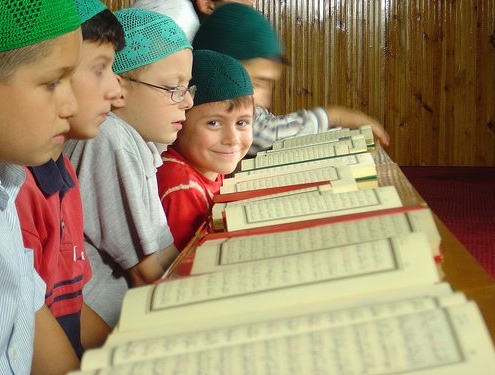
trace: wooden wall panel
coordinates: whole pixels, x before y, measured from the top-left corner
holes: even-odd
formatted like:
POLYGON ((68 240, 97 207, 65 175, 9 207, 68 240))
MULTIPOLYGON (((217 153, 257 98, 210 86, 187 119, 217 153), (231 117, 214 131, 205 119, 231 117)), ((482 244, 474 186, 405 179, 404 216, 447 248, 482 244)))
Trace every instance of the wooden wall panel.
POLYGON ((381 120, 393 139, 388 151, 394 159, 403 165, 466 165, 495 166, 495 6, 493 0, 378 0, 372 1, 350 0, 256 0, 256 7, 268 17, 280 33, 293 66, 287 70, 275 94, 279 101, 274 104, 274 112, 279 113, 327 103, 344 104, 364 111, 381 120))
POLYGON ((119 9, 128 7, 134 3, 134 0, 105 0, 103 2, 110 8, 108 9, 114 10, 112 11, 119 9))
MULTIPOLYGON (((291 64, 286 70, 274 94, 275 99, 273 109, 276 114, 319 105, 341 104, 362 110, 379 119, 391 135, 391 144, 386 151, 401 165, 446 165, 495 166, 495 1, 488 0, 255 0, 255 7, 265 14, 280 34, 291 64)), ((121 1, 106 0, 112 9, 128 6, 133 0, 121 1)))

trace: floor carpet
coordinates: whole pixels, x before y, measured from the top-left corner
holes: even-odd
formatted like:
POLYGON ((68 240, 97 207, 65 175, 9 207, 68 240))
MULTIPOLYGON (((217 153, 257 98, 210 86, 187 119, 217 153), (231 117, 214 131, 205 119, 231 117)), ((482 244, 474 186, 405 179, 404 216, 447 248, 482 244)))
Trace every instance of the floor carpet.
POLYGON ((495 278, 495 168, 473 167, 400 167, 409 180, 435 213, 465 246, 489 274, 495 278))

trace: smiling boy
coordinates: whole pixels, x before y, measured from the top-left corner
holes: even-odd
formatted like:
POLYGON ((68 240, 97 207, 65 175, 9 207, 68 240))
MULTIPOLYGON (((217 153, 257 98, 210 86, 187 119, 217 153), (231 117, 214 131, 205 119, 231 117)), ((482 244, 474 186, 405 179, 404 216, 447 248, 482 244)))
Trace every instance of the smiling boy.
POLYGON ((194 51, 194 58, 191 84, 195 85, 197 89, 194 106, 186 112, 186 120, 176 140, 162 155, 163 165, 158 168, 157 176, 160 198, 168 220, 174 239, 175 246, 181 251, 193 236, 197 228, 207 217, 213 203, 213 194, 218 193, 225 174, 232 173, 241 159, 246 155, 252 142, 252 126, 254 109, 253 88, 247 72, 237 60, 221 53, 207 50, 194 51))

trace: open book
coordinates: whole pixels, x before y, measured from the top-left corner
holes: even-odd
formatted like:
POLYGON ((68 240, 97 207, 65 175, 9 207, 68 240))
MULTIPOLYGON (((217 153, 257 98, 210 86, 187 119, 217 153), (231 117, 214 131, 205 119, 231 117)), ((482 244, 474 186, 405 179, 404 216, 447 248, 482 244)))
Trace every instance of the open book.
POLYGON ((377 177, 377 171, 374 159, 368 151, 363 153, 353 154, 339 157, 313 160, 297 161, 289 163, 280 164, 242 171, 236 172, 234 178, 226 178, 223 183, 225 185, 235 184, 249 180, 266 178, 282 174, 286 174, 291 171, 296 171, 314 169, 327 168, 333 166, 344 164, 350 167, 351 173, 358 183, 361 181, 371 180, 376 181, 377 177))
POLYGON ((319 186, 256 198, 230 202, 218 205, 214 204, 212 211, 212 219, 216 230, 223 224, 226 231, 233 231, 315 219, 329 217, 333 217, 357 213, 374 211, 403 206, 401 200, 394 186, 389 186, 337 193, 333 193, 329 185, 319 185, 319 186))
POLYGON ((441 282, 433 262, 426 235, 420 232, 336 248, 301 253, 232 268, 224 271, 170 280, 154 285, 130 289, 125 298, 119 325, 102 348, 88 351, 83 357, 81 374, 103 373, 130 374, 174 373, 243 374, 315 373, 442 374, 490 373, 495 370, 495 356, 487 330, 476 306, 441 282))
POLYGON ((364 138, 361 137, 357 139, 353 137, 345 142, 330 142, 314 144, 303 146, 264 151, 257 153, 256 157, 249 159, 245 159, 241 161, 241 169, 242 171, 284 164, 313 160, 332 158, 356 153, 367 152, 367 147, 364 138))
POLYGON ((183 250, 181 255, 168 270, 167 277, 177 277, 204 273, 221 271, 247 263, 279 258, 284 256, 301 252, 308 252, 326 248, 331 248, 390 237, 415 232, 422 232, 426 235, 430 248, 432 256, 437 262, 441 262, 442 256, 440 247, 441 239, 430 209, 420 206, 411 206, 351 215, 313 220, 231 232, 204 233, 198 237, 197 241, 190 243, 189 247, 183 250))
POLYGON ((337 141, 350 138, 356 136, 363 136, 368 147, 374 147, 374 138, 371 125, 364 125, 356 129, 347 128, 337 128, 327 131, 314 134, 302 135, 281 139, 274 142, 271 149, 275 150, 293 147, 302 146, 333 141, 337 141))
POLYGON ((322 184, 330 184, 333 192, 342 192, 346 191, 357 190, 358 186, 349 166, 341 163, 335 165, 310 167, 304 166, 298 166, 269 175, 255 176, 248 179, 242 179, 236 182, 235 176, 224 180, 225 181, 220 189, 220 194, 214 195, 214 202, 225 202, 255 197, 312 186, 316 186, 322 184))

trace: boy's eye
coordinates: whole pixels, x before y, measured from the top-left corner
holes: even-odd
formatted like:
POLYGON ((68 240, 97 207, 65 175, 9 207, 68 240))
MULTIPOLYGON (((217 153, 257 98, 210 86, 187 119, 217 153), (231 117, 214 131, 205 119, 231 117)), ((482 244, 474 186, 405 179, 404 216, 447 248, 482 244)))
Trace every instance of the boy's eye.
POLYGON ((265 80, 252 79, 252 83, 255 88, 264 89, 271 89, 273 86, 273 82, 265 80))
POLYGON ((249 120, 240 120, 237 122, 237 126, 241 127, 245 127, 250 126, 252 122, 249 120))
POLYGON ((94 73, 98 76, 101 76, 103 74, 104 68, 101 66, 97 67, 96 67, 94 71, 96 72, 94 73))
POLYGON ((51 91, 55 90, 57 86, 61 83, 60 79, 59 79, 48 82, 46 85, 45 85, 49 91, 51 91))
POLYGON ((220 122, 216 120, 212 120, 206 123, 208 124, 208 125, 212 127, 216 127, 220 126, 220 122))

